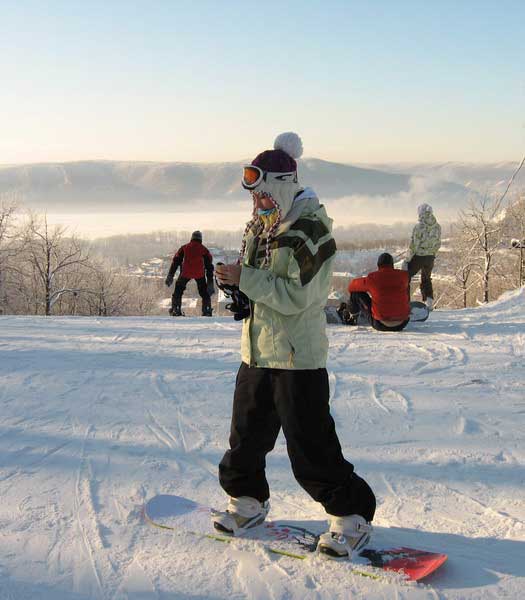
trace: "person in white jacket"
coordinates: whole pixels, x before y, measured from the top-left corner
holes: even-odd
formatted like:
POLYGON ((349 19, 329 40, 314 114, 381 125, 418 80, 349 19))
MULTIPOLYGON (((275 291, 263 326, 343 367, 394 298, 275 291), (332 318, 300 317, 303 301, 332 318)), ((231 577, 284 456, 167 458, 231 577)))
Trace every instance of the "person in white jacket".
POLYGON ((431 276, 434 265, 436 255, 441 245, 441 227, 434 216, 432 207, 425 203, 418 206, 418 213, 419 221, 415 226, 413 230, 407 257, 407 268, 410 279, 421 270, 421 279, 420 288, 423 302, 425 302, 431 311, 433 307, 433 300, 434 296, 431 276))

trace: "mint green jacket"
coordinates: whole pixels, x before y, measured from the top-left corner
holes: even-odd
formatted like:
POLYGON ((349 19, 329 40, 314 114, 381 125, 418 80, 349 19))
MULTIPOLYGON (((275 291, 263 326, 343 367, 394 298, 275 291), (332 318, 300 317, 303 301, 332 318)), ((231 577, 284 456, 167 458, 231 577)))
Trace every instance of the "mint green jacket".
POLYGON ((325 209, 315 197, 310 196, 294 204, 270 244, 271 258, 268 266, 261 268, 265 255, 266 233, 260 231, 260 224, 256 223, 245 237, 246 245, 239 288, 251 300, 251 316, 243 321, 241 348, 242 361, 251 366, 284 369, 310 369, 325 368, 328 346, 326 334, 326 317, 324 311, 331 285, 332 266, 336 251, 336 245, 331 233, 332 221, 327 215, 325 209))

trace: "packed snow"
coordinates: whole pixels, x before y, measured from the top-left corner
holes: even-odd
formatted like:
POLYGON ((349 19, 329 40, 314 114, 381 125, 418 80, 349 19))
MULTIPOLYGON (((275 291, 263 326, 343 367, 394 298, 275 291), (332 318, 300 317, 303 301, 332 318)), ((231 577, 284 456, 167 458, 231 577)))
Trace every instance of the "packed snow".
MULTIPOLYGON (((239 361, 240 325, 229 318, 77 318, 0 316, 0 599, 75 600, 261 599, 288 600, 345 598, 388 599, 477 599, 522 598, 525 594, 525 444, 525 287, 483 307, 458 311, 435 311, 426 323, 412 324, 402 333, 380 333, 365 327, 328 326, 331 407, 346 456, 372 485, 378 497, 377 527, 387 528, 390 542, 448 553, 448 562, 421 584, 408 584, 397 578, 374 581, 352 573, 349 565, 316 557, 305 561, 271 555, 261 547, 250 549, 155 529, 144 523, 141 510, 145 501, 158 493, 175 494, 220 508, 226 499, 217 481, 217 465, 227 445, 233 388, 239 361)), ((324 511, 294 482, 282 436, 267 461, 273 516, 322 524, 324 511)))

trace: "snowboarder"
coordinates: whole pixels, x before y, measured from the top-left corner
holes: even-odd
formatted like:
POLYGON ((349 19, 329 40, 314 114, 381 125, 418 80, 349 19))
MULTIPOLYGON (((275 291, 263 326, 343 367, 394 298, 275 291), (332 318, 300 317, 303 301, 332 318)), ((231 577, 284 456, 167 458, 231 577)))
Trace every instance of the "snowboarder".
POLYGON ((410 281, 421 270, 421 279, 420 288, 422 299, 430 310, 433 308, 434 296, 431 276, 434 265, 435 257, 441 245, 441 228, 434 215, 432 207, 425 203, 418 206, 418 215, 419 221, 414 227, 405 264, 407 268, 410 281))
POLYGON ((302 155, 302 143, 298 135, 290 132, 278 135, 273 150, 264 151, 244 168, 242 184, 253 196, 253 215, 245 229, 239 264, 216 266, 216 276, 222 285, 237 286, 249 300, 249 310, 244 318, 241 344, 242 362, 236 378, 229 447, 219 465, 220 484, 230 497, 226 511, 213 516, 214 527, 219 531, 234 534, 261 524, 269 513, 269 487, 265 474, 265 457, 273 448, 282 426, 294 475, 301 486, 317 501, 323 505, 329 517, 330 527, 320 538, 318 547, 321 552, 338 557, 349 557, 369 540, 376 504, 375 497, 370 487, 344 458, 329 408, 329 381, 325 366, 327 354, 326 319, 323 309, 328 297, 336 248, 331 232, 332 222, 311 188, 303 188, 298 182, 296 159, 302 155))
POLYGON ((365 277, 355 278, 349 284, 348 290, 350 294, 348 307, 344 302, 337 311, 346 325, 357 325, 360 313, 374 329, 381 331, 399 331, 405 328, 409 321, 410 311, 408 288, 409 284, 409 277, 405 270, 394 269, 394 259, 389 253, 383 253, 378 257, 377 264, 378 270, 370 273, 365 277))
POLYGON ((175 285, 175 289, 172 298, 172 307, 168 310, 171 316, 182 316, 181 306, 182 297, 188 282, 192 279, 196 280, 199 294, 202 299, 202 316, 212 316, 211 296, 214 292, 213 279, 213 268, 212 256, 208 250, 202 243, 202 232, 194 231, 191 236, 191 241, 180 248, 174 256, 165 283, 168 288, 172 285, 176 271, 180 266, 180 273, 175 285))

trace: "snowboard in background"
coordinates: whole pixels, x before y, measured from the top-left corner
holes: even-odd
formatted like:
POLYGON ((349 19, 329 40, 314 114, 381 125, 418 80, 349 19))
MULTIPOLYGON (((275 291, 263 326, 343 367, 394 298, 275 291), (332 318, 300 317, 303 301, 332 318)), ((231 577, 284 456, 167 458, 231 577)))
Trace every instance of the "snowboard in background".
MULTIPOLYGON (((410 301, 410 322, 422 322, 427 320, 430 314, 428 307, 423 302, 417 301, 410 301)), ((335 306, 326 306, 324 309, 328 325, 329 324, 344 324, 335 306)), ((358 325, 369 325, 369 322, 361 315, 358 316, 358 325)))
POLYGON ((425 303, 418 301, 410 301, 410 322, 422 322, 427 320, 430 314, 430 310, 428 308, 425 303))
MULTIPOLYGON (((186 498, 173 495, 156 495, 144 505, 143 514, 146 521, 151 525, 161 529, 188 533, 225 543, 232 543, 249 540, 262 545, 270 552, 298 559, 305 559, 316 551, 318 534, 307 529, 300 523, 282 520, 273 522, 268 521, 258 528, 248 531, 238 538, 232 537, 214 532, 211 520, 212 509, 186 498)), ((378 572, 361 570, 358 567, 372 567, 383 570, 403 573, 408 579, 417 581, 431 574, 447 560, 447 555, 404 547, 376 547, 373 536, 371 546, 364 549, 351 562, 341 561, 341 566, 349 569, 354 573, 376 579, 380 578, 378 572)), ((390 532, 385 529, 387 539, 390 532)), ((376 537, 386 537, 377 533, 376 537)))

